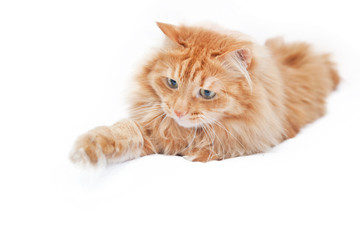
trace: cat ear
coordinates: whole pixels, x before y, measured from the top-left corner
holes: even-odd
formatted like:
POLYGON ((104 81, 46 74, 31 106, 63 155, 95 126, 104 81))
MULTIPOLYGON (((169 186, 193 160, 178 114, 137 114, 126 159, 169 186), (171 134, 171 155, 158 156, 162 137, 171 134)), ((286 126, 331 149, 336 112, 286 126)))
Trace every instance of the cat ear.
POLYGON ((240 49, 235 51, 233 54, 234 54, 242 61, 245 66, 246 69, 249 69, 250 65, 251 67, 252 57, 252 53, 250 49, 246 47, 244 47, 240 49))
POLYGON ((252 50, 248 47, 240 46, 240 48, 231 48, 225 51, 225 53, 221 54, 220 57, 224 62, 225 63, 229 63, 234 66, 238 68, 246 69, 247 70, 250 68, 253 58, 252 50))
POLYGON ((245 47, 241 47, 241 48, 234 51, 230 51, 229 53, 225 54, 225 58, 223 62, 223 66, 228 69, 234 69, 234 68, 242 73, 246 79, 251 89, 252 87, 252 81, 249 73, 249 69, 251 65, 252 61, 252 52, 249 48, 245 47))
POLYGON ((178 27, 173 25, 159 22, 156 22, 157 25, 160 29, 168 38, 174 42, 179 44, 182 45, 181 41, 180 40, 180 35, 178 31, 178 27))

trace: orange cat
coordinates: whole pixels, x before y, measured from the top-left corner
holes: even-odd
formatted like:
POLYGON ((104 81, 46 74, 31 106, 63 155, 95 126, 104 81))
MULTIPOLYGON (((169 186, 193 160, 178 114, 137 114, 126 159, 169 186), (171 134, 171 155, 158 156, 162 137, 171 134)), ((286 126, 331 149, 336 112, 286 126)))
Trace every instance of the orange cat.
POLYGON ((204 162, 263 152, 285 140, 295 136, 303 126, 317 119, 325 113, 325 98, 339 84, 339 77, 327 54, 315 54, 307 43, 296 43, 286 44, 280 39, 271 39, 263 46, 256 43, 244 34, 220 29, 209 29, 201 27, 177 26, 161 23, 156 23, 167 37, 163 47, 145 65, 136 79, 137 87, 134 92, 130 119, 122 120, 111 126, 98 127, 81 136, 76 143, 70 158, 75 162, 83 162, 95 165, 100 162, 111 162, 131 159, 150 154, 158 153, 172 155, 180 155, 190 160, 204 162))

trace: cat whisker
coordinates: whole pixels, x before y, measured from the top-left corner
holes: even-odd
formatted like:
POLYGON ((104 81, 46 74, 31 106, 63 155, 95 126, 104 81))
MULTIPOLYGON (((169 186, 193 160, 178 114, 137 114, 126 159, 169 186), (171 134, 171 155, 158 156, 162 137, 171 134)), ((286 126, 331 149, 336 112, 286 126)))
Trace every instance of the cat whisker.
POLYGON ((160 104, 150 104, 148 105, 143 105, 135 108, 131 108, 130 107, 129 112, 136 112, 143 111, 147 109, 161 109, 160 104))
POLYGON ((214 153, 214 146, 215 136, 213 131, 213 135, 211 135, 210 126, 206 124, 205 120, 206 120, 205 116, 201 114, 200 119, 203 123, 203 129, 205 133, 208 137, 211 143, 211 148, 210 153, 207 160, 208 161, 210 160, 214 153))
POLYGON ((216 133, 216 130, 214 129, 214 125, 210 123, 209 125, 211 128, 215 137, 217 138, 221 147, 222 155, 224 156, 226 152, 225 151, 223 144, 221 140, 216 133))
POLYGON ((212 122, 213 120, 215 124, 220 127, 224 130, 232 137, 244 148, 243 144, 227 129, 226 128, 226 127, 217 120, 214 118, 208 117, 211 118, 212 122))
POLYGON ((191 129, 193 130, 194 134, 191 140, 183 150, 184 151, 189 148, 190 148, 190 145, 191 147, 196 137, 196 135, 197 129, 195 128, 191 129))
POLYGON ((144 111, 140 113, 141 112, 133 113, 131 114, 136 117, 140 117, 144 119, 145 118, 148 116, 156 115, 163 112, 160 111, 155 109, 154 110, 150 110, 144 111))
POLYGON ((143 126, 145 127, 152 123, 152 122, 160 117, 162 117, 167 114, 163 113, 161 114, 160 114, 154 118, 149 122, 145 125, 143 126))
MULTIPOLYGON (((207 160, 208 162, 210 158, 211 159, 215 152, 214 150, 215 146, 214 141, 215 143, 215 134, 212 130, 212 148, 207 160)), ((207 125, 209 131, 211 134, 211 125, 207 125)))
POLYGON ((210 132, 209 134, 208 129, 206 123, 203 118, 200 118, 200 119, 202 122, 203 123, 202 128, 204 131, 206 135, 209 139, 212 143, 212 141, 210 136, 210 132))
POLYGON ((139 109, 135 111, 130 111, 130 113, 136 116, 139 115, 149 114, 154 113, 156 114, 160 112, 163 112, 162 109, 156 107, 153 107, 149 108, 139 109))
POLYGON ((130 107, 134 109, 135 108, 137 108, 146 106, 150 106, 161 105, 161 103, 155 102, 150 102, 152 103, 148 103, 142 104, 137 107, 130 107))
POLYGON ((159 107, 161 105, 150 105, 148 106, 143 106, 135 108, 129 109, 129 111, 133 112, 142 111, 148 109, 156 109, 154 108, 158 109, 162 109, 159 107))
POLYGON ((159 126, 162 125, 163 121, 166 119, 168 119, 166 118, 168 117, 166 113, 165 116, 160 123, 159 126))

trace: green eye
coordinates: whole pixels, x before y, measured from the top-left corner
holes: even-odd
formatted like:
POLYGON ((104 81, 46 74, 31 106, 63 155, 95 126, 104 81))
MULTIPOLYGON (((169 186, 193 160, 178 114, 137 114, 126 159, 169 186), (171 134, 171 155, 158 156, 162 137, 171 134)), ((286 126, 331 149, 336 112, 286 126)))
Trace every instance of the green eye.
POLYGON ((200 94, 203 98, 207 99, 211 99, 215 97, 216 93, 212 91, 204 89, 200 89, 200 94))
POLYGON ((170 78, 167 78, 167 83, 170 88, 177 89, 178 87, 178 83, 174 80, 170 78))

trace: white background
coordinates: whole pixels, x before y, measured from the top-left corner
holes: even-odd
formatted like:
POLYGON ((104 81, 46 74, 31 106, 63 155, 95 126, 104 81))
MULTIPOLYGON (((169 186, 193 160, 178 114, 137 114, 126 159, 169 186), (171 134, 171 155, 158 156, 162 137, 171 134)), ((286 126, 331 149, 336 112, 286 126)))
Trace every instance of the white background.
POLYGON ((81 1, 77 0, 49 1, 31 1, 1 0, 0 5, 0 152, 0 239, 317 239, 360 239, 359 112, 360 95, 359 62, 360 57, 359 10, 354 1, 281 1, 277 0, 265 1, 185 1, 81 1), (298 136, 281 144, 267 153, 205 164, 188 162, 179 157, 150 156, 95 171, 82 171, 69 163, 68 156, 72 143, 78 135, 98 125, 108 125, 126 117, 126 96, 129 91, 133 75, 153 46, 158 46, 163 36, 154 21, 194 24, 205 21, 212 21, 228 28, 244 32, 263 42, 270 37, 281 35, 288 41, 303 40, 313 43, 319 51, 332 51, 343 80, 339 88, 328 98, 328 114, 314 123, 304 128, 298 136))

